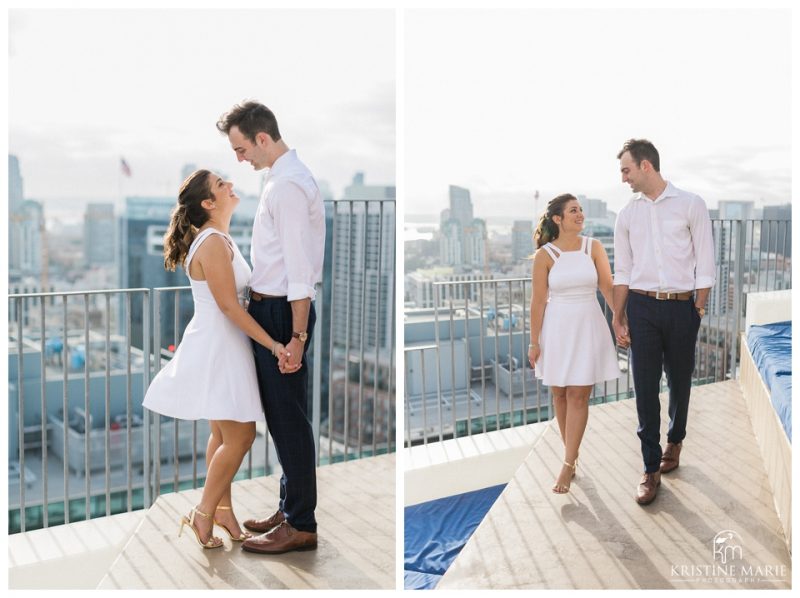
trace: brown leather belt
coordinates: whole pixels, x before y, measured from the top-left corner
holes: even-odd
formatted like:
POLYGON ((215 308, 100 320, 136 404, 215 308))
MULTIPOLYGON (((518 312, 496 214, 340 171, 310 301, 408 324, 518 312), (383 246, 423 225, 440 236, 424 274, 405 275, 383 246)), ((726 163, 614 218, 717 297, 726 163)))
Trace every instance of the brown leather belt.
POLYGON ((278 296, 262 294, 254 291, 250 291, 250 299, 254 301, 258 302, 264 299, 285 299, 287 296, 278 296))
POLYGON ((670 293, 658 291, 647 291, 636 289, 630 289, 631 292, 655 298, 658 300, 672 300, 685 301, 693 299, 693 291, 681 292, 676 292, 670 293))

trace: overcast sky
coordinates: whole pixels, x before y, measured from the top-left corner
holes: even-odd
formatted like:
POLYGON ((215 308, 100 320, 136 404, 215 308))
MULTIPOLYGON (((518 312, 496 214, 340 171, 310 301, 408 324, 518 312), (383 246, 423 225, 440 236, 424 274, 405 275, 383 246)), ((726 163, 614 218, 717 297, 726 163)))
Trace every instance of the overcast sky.
POLYGON ((758 205, 789 202, 791 183, 791 40, 791 19, 789 10, 678 10, 586 9, 578 10, 407 11, 405 18, 405 214, 437 213, 446 206, 449 183, 470 188, 477 217, 500 215, 534 218, 533 191, 540 190, 539 211, 554 196, 567 191, 605 200, 617 211, 630 196, 629 187, 620 183, 616 154, 627 138, 648 137, 660 151, 662 174, 678 186, 700 194, 712 208, 721 200, 754 200, 758 205))
POLYGON ((368 184, 395 184, 395 48, 393 11, 167 10, 12 10, 9 14, 9 152, 19 157, 27 199, 118 199, 120 195, 177 194, 183 164, 192 163, 226 173, 241 190, 257 194, 260 180, 247 163, 238 164, 227 141, 214 126, 220 114, 244 98, 256 98, 275 111, 283 137, 320 179, 329 182, 337 198, 357 170, 364 172, 368 184), (134 174, 130 179, 120 177, 120 157, 124 156, 134 174))

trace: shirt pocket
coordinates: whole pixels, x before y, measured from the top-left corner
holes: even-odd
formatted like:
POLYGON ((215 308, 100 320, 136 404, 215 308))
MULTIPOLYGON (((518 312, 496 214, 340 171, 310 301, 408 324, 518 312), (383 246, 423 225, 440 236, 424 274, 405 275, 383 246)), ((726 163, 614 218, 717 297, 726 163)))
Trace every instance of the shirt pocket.
POLYGON ((663 220, 661 223, 662 237, 665 248, 684 250, 689 250, 691 243, 691 237, 688 224, 685 220, 663 220))

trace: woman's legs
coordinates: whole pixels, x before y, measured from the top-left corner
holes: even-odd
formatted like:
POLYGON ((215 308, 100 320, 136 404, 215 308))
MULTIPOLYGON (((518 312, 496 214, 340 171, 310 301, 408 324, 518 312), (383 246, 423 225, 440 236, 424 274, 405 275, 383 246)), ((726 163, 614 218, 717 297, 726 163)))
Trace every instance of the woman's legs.
MULTIPOLYGON (((565 395, 566 411, 563 425, 559 422, 565 447, 565 462, 574 465, 577 459, 581 442, 584 434, 588 419, 588 400, 593 386, 567 386, 565 395)), ((554 486, 554 490, 565 492, 569 489, 570 483, 575 468, 564 464, 554 486)))
MULTIPOLYGON (((231 482, 255 438, 255 422, 210 421, 211 433, 207 446, 206 458, 208 471, 201 501, 197 506, 197 510, 215 517, 235 535, 241 534, 232 511, 220 511, 215 515, 217 505, 231 506, 231 482)), ((195 526, 200 534, 202 540, 206 541, 212 533, 213 520, 200 517, 195 519, 195 526)))
POLYGON ((566 443, 566 429, 567 401, 567 387, 550 386, 550 391, 552 396, 554 409, 562 440, 566 443))

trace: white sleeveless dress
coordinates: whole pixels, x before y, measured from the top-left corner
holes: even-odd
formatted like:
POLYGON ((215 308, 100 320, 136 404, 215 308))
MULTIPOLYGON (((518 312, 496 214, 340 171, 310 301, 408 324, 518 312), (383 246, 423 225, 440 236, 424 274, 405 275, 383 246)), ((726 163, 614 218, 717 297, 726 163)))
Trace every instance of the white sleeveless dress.
POLYGON ((542 246, 555 261, 548 275, 549 297, 545 310, 540 338, 541 354, 535 365, 535 374, 546 386, 583 386, 596 384, 619 378, 620 372, 611 332, 596 296, 598 285, 597 271, 591 256, 591 238, 582 237, 581 249, 576 251, 562 251, 550 243, 542 246))
POLYGON ((219 308, 206 282, 192 279, 189 275, 191 261, 200 245, 212 234, 223 235, 233 252, 232 264, 234 272, 237 294, 242 300, 251 273, 250 268, 236 245, 228 235, 210 227, 201 232, 192 243, 185 264, 185 270, 190 281, 194 305, 194 314, 172 359, 155 377, 148 388, 143 404, 148 409, 166 416, 186 420, 229 420, 241 422, 264 421, 256 375, 253 348, 250 340, 219 308))

